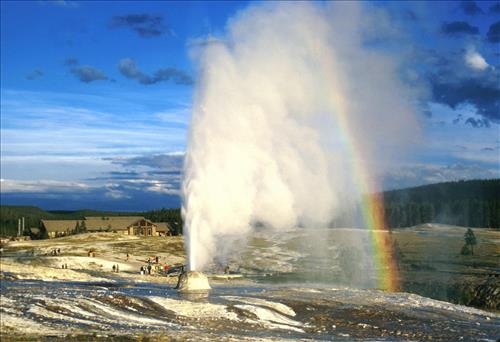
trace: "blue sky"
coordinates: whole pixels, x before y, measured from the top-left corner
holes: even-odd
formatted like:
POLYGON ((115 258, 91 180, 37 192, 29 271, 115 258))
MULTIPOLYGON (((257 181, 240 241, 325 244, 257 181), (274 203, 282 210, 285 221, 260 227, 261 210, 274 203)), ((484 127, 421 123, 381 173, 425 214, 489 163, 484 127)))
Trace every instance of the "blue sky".
MULTIPOLYGON (((1 7, 1 204, 32 204, 48 209, 74 209, 141 210, 180 205, 179 190, 192 95, 196 84, 196 67, 189 55, 194 47, 208 37, 223 37, 226 21, 250 4, 243 2, 95 2, 60 1, 3 2, 1 7)), ((383 33, 366 42, 393 54, 402 49, 408 49, 400 76, 410 82, 420 82, 426 95, 421 100, 420 121, 423 133, 422 145, 393 167, 393 172, 384 176, 385 187, 389 189, 449 180, 500 177, 500 116, 499 109, 500 87, 500 2, 388 2, 364 3, 383 14, 375 25, 383 33)))

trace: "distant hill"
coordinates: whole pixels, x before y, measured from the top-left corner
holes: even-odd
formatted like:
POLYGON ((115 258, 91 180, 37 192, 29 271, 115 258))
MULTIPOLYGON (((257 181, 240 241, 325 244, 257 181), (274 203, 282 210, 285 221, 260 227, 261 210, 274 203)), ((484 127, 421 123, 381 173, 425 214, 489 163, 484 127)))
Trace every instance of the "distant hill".
POLYGON ((500 178, 491 180, 473 180, 441 183, 385 192, 383 193, 386 221, 391 228, 406 227, 429 222, 472 227, 479 227, 500 228, 500 178))
POLYGON ((37 207, 31 206, 0 206, 0 236, 8 236, 17 234, 18 224, 18 219, 25 216, 25 228, 28 229, 32 227, 39 227, 40 219, 55 219, 56 216, 37 207))
MULTIPOLYGON (((164 209, 145 212, 118 212, 89 210, 87 209, 75 211, 45 211, 37 207, 31 206, 5 206, 0 206, 0 236, 10 236, 17 235, 18 225, 18 218, 25 217, 25 229, 28 230, 33 227, 40 227, 40 220, 44 219, 61 220, 81 220, 87 216, 143 216, 155 222, 169 222, 175 230, 174 234, 181 234, 182 225, 180 209, 164 209)), ((24 234, 29 235, 28 231, 24 234)))

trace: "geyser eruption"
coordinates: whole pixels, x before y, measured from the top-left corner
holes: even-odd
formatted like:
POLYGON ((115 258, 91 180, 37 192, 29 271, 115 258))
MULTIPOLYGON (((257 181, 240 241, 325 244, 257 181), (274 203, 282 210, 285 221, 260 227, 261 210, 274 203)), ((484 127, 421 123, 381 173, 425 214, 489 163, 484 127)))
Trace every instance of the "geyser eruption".
POLYGON ((203 270, 216 258, 230 251, 230 242, 243 238, 257 225, 277 230, 286 230, 297 226, 312 227, 328 226, 340 213, 345 213, 367 192, 379 190, 367 176, 379 174, 409 138, 416 136, 411 91, 399 81, 397 61, 365 43, 366 23, 371 22, 359 4, 349 3, 320 4, 279 2, 255 5, 241 12, 228 23, 226 35, 218 39, 209 39, 195 50, 200 70, 199 83, 195 94, 185 168, 183 213, 190 270, 203 270))

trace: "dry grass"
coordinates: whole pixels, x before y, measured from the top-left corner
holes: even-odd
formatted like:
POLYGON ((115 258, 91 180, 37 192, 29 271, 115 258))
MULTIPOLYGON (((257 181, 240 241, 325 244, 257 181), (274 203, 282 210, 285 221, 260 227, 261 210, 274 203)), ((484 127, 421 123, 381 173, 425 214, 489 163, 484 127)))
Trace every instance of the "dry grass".
POLYGON ((459 254, 464 244, 464 235, 466 228, 455 227, 427 228, 426 227, 409 230, 402 230, 395 233, 393 235, 402 253, 402 265, 405 266, 408 277, 410 272, 415 272, 419 267, 423 270, 433 271, 437 273, 460 275, 489 274, 498 273, 498 267, 500 260, 500 231, 489 230, 485 229, 473 229, 475 235, 478 243, 474 248, 474 255, 466 256, 459 254))

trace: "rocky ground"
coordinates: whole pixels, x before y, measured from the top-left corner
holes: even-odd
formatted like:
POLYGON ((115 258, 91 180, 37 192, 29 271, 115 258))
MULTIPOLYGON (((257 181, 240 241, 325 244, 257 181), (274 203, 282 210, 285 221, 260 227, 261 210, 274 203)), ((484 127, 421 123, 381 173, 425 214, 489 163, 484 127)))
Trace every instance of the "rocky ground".
POLYGON ((182 296, 170 286, 144 283, 134 285, 102 283, 98 284, 28 281, 3 281, 2 286, 1 325, 2 341, 7 340, 105 340, 172 340, 207 341, 218 340, 237 341, 276 340, 405 341, 409 340, 426 341, 494 340, 499 337, 500 315, 493 313, 404 293, 387 293, 382 291, 329 288, 223 285, 215 285, 210 293, 193 296, 182 296))
POLYGON ((12 279, 22 279, 51 280, 111 282, 129 281, 134 282, 152 282, 169 283, 176 282, 174 278, 144 275, 140 275, 140 267, 147 265, 147 259, 158 256, 161 264, 176 266, 185 264, 183 241, 182 237, 146 237, 128 236, 111 233, 101 233, 95 234, 90 233, 54 239, 30 241, 10 242, 4 250, 0 267, 3 276, 12 279), (113 272, 113 265, 118 265, 120 272, 113 272), (60 250, 59 254, 55 256, 51 255, 54 249, 60 250), (93 257, 87 256, 91 249, 94 253, 93 257), (63 264, 68 267, 63 269, 63 264))
MULTIPOLYGON (((366 268, 361 232, 355 231, 317 231, 313 234, 299 230, 279 235, 265 235, 258 233, 247 241, 248 248, 224 261, 244 274, 244 278, 210 277, 211 292, 196 296, 179 294, 174 288, 178 278, 157 274, 140 276, 139 269, 150 257, 159 256, 160 263, 172 266, 185 264, 182 237, 131 237, 111 233, 85 234, 51 240, 12 242, 5 246, 0 265, 1 288, 0 307, 2 340, 106 340, 117 341, 140 340, 294 340, 439 340, 448 341, 471 340, 495 340, 500 338, 500 317, 494 308, 498 303, 498 279, 494 265, 498 258, 498 233, 478 232, 478 254, 473 258, 458 257, 454 247, 460 247, 462 230, 454 229, 428 233, 429 227, 393 233, 401 249, 401 273, 408 283, 436 285, 464 283, 459 292, 461 297, 469 289, 469 304, 490 309, 486 311, 402 292, 390 293, 369 288, 377 273, 366 268), (427 250, 432 243, 448 246, 446 252, 427 250), (51 256, 52 249, 61 249, 58 256, 51 256), (119 264, 120 272, 112 272, 112 266, 119 264), (94 257, 87 256, 90 249, 96 253, 94 257)), ((215 272, 219 266, 215 264, 211 267, 215 272)))

